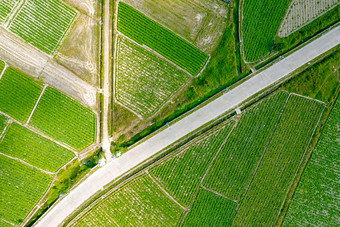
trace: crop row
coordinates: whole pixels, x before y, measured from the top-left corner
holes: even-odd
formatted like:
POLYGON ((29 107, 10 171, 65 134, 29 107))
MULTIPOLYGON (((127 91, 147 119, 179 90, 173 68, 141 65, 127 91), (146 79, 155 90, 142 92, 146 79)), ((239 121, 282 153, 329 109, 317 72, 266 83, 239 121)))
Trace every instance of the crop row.
POLYGON ((208 55, 201 51, 199 49, 177 35, 156 22, 152 20, 132 7, 122 2, 119 2, 117 27, 119 31, 142 45, 145 45, 156 51, 193 75, 197 75, 203 67, 208 59, 208 55))
POLYGON ((340 148, 340 127, 340 99, 338 98, 327 121, 317 145, 313 152, 310 160, 295 192, 285 219, 283 226, 308 226, 312 225, 319 226, 339 226, 340 202, 339 203, 340 173, 340 160, 339 156, 340 148))
POLYGON ((162 105, 191 78, 188 75, 166 61, 155 55, 149 52, 123 37, 119 37, 117 48, 117 52, 116 87, 116 96, 117 100, 142 116, 147 117, 156 111, 162 105))
POLYGON ((33 168, 23 164, 15 160, 6 157, 0 154, 0 167, 1 171, 0 178, 0 214, 1 218, 16 224, 20 224, 27 215, 44 194, 52 181, 52 177, 33 168))
POLYGON ((1 26, 4 22, 5 23, 9 16, 15 6, 20 0, 2 0, 0 4, 0 24, 1 26))
POLYGON ((179 202, 184 206, 188 206, 190 203, 200 182, 213 158, 230 131, 234 123, 235 122, 230 122, 230 123, 213 131, 203 136, 186 148, 181 151, 178 155, 174 156, 162 163, 150 169, 150 174, 179 202))
POLYGON ((85 107, 76 101, 65 95, 53 88, 48 87, 45 91, 40 100, 29 124, 49 136, 62 143, 68 144, 78 150, 80 150, 94 143, 96 139, 96 116, 93 111, 85 107))
POLYGON ((18 158, 39 168, 53 172, 57 171, 60 168, 73 158, 74 154, 70 151, 43 137, 15 123, 11 123, 7 129, 3 139, 1 140, 0 147, 0 152, 8 155, 12 157, 18 158))
POLYGON ((48 54, 52 54, 76 17, 77 13, 63 2, 59 0, 27 0, 18 13, 12 21, 9 28, 12 32, 18 35, 28 42, 37 47, 48 54))
POLYGON ((242 21, 243 31, 243 43, 244 47, 245 57, 247 61, 252 62, 257 60, 265 56, 271 52, 273 48, 274 43, 274 39, 278 31, 280 24, 283 19, 288 8, 289 4, 292 0, 268 1, 248 0, 244 1, 243 22, 242 21))
POLYGON ((225 195, 229 198, 235 200, 239 200, 244 193, 245 189, 259 162, 264 152, 265 147, 268 145, 278 123, 286 101, 288 97, 288 94, 284 92, 280 92, 272 97, 263 101, 259 104, 246 111, 239 122, 235 130, 233 130, 226 143, 222 146, 221 151, 215 160, 203 183, 203 185, 225 195))
POLYGON ((308 99, 299 96, 291 95, 288 100, 281 118, 269 145, 254 176, 247 192, 242 199, 233 223, 234 226, 246 226, 258 224, 265 226, 274 226, 276 222, 283 203, 293 181, 297 170, 299 166, 324 107, 321 103, 308 99))
POLYGON ((114 192, 98 204, 89 212, 78 221, 74 226, 94 226, 90 223, 96 223, 96 225, 105 226, 175 226, 182 213, 182 209, 174 202, 165 195, 152 180, 150 177, 144 174, 128 183, 121 188, 114 192))
POLYGON ((0 114, 0 138, 3 131, 7 124, 6 121, 7 123, 7 118, 3 115, 0 114))

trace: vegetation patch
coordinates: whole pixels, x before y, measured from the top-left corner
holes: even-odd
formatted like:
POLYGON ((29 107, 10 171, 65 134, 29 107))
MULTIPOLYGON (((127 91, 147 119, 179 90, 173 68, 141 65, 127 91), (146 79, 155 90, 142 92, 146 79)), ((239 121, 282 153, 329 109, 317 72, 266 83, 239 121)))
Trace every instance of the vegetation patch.
POLYGON ((197 196, 182 226, 216 226, 220 227, 225 226, 230 226, 234 217, 235 213, 236 213, 237 203, 226 199, 211 192, 201 189, 199 189, 197 196))
POLYGON ((48 87, 45 91, 40 100, 30 122, 31 125, 49 136, 62 143, 68 144, 78 150, 80 150, 94 143, 96 139, 96 116, 93 111, 85 107, 76 101, 65 95, 53 88, 48 87))
POLYGON ((0 144, 0 152, 8 155, 22 160, 37 167, 51 172, 55 172, 64 165, 68 162, 75 156, 72 152, 61 146, 31 131, 30 130, 15 123, 13 123, 8 126, 5 135, 0 144))
POLYGON ((1 171, 0 178, 0 214, 1 218, 15 224, 20 224, 44 194, 48 188, 52 180, 52 176, 44 173, 32 167, 30 167, 10 158, 0 155, 0 167, 1 171))
POLYGON ((11 23, 9 29, 29 43, 35 46, 48 54, 52 54, 59 45, 65 34, 74 20, 77 14, 76 11, 67 5, 62 1, 58 0, 27 0, 23 5, 11 23))
POLYGON ((175 226, 183 211, 178 205, 174 202, 153 182, 151 178, 144 174, 128 183, 107 197, 97 205, 77 222, 76 221, 75 226, 91 226, 99 224, 103 226, 175 226))
POLYGON ((0 111, 4 112, 20 122, 25 123, 30 115, 38 99, 40 94, 42 91, 42 87, 32 79, 28 77, 20 72, 12 68, 7 68, 0 81, 0 111))
POLYGON ((339 172, 340 162, 339 156, 340 148, 340 99, 338 98, 332 110, 324 128, 319 141, 313 152, 310 160, 295 191, 294 196, 285 219, 283 226, 307 226, 311 224, 318 226, 335 226, 339 225, 339 220, 340 206, 339 200, 340 176, 339 172))
POLYGON ((156 111, 177 91, 187 83, 190 78, 188 75, 171 64, 157 56, 149 52, 123 37, 118 37, 117 50, 117 62, 116 69, 115 92, 117 100, 124 105, 145 118, 151 115, 156 111))
POLYGON ((190 203, 198 187, 200 182, 217 151, 231 130, 235 122, 231 122, 208 133, 198 139, 185 148, 181 148, 180 153, 174 156, 162 163, 150 169, 150 174, 178 201, 185 206, 189 206, 190 203))
POLYGON ((177 35, 156 22, 150 19, 132 7, 122 2, 119 2, 117 25, 119 31, 142 45, 145 45, 151 48, 193 75, 197 75, 205 65, 208 59, 208 55, 201 51, 199 49, 177 35))
POLYGON ((0 137, 1 135, 1 134, 6 126, 7 124, 7 120, 8 120, 5 116, 0 114, 0 137))
POLYGON ((12 11, 18 2, 20 2, 20 0, 2 0, 0 6, 0 25, 4 24, 10 15, 12 11))

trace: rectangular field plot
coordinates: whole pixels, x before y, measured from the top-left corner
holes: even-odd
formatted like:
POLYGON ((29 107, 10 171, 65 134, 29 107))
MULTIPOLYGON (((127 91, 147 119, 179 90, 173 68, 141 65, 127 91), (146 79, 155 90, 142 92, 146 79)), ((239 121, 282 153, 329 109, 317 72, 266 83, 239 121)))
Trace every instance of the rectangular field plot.
POLYGON ((87 108, 76 101, 56 90, 54 88, 48 87, 45 91, 40 100, 29 124, 49 136, 62 143, 67 144, 75 149, 80 150, 94 143, 96 139, 96 116, 93 111, 87 108))
POLYGON ((6 126, 7 124, 7 120, 8 120, 5 116, 0 114, 0 137, 1 135, 1 134, 6 126))
POLYGON ((43 88, 32 79, 12 68, 7 68, 0 81, 0 111, 4 112, 20 122, 25 123, 34 107, 38 99, 43 88))
POLYGON ((171 96, 188 82, 190 78, 188 75, 171 64, 157 56, 149 52, 123 37, 119 37, 117 47, 117 63, 115 84, 116 90, 116 98, 119 102, 145 118, 151 115, 161 107, 171 96))
POLYGON ((208 191, 201 189, 200 188, 198 194, 182 226, 230 226, 232 222, 234 216, 236 212, 237 203, 226 199, 208 191))
POLYGON ((168 197, 158 187, 147 175, 143 175, 133 180, 110 195, 89 211, 74 225, 77 226, 92 226, 96 225, 105 226, 175 226, 183 211, 179 206, 168 197))
POLYGON ((117 26, 119 31, 140 44, 145 45, 149 47, 176 64, 193 75, 197 75, 204 66, 208 59, 208 55, 201 51, 199 49, 177 35, 156 22, 150 19, 132 7, 122 2, 119 2, 117 26))
POLYGON ((28 214, 45 193, 52 181, 52 177, 33 168, 23 164, 15 160, 6 157, 0 154, 0 167, 1 171, 0 178, 0 217, 14 224, 20 224, 22 221, 28 214))
POLYGON ((52 54, 59 44, 75 18, 77 14, 73 9, 60 0, 26 0, 20 10, 11 23, 9 29, 14 33, 18 35, 25 40, 48 54, 52 54))
POLYGON ((60 146, 53 142, 15 123, 11 123, 8 127, 4 136, 0 144, 0 152, 8 155, 12 157, 18 158, 39 168, 49 171, 54 172, 56 171, 68 162, 74 157, 73 153, 65 148, 60 146))
POLYGON ((273 134, 278 123, 289 93, 279 92, 273 96, 262 101, 262 102, 246 111, 226 142, 222 147, 220 152, 204 180, 203 185, 206 187, 223 194, 233 200, 239 200, 244 193, 245 189, 259 162, 261 157, 273 134))
POLYGON ((150 169, 150 173, 178 202, 185 206, 189 205, 198 187, 200 182, 213 158, 221 145, 228 135, 232 128, 235 122, 231 122, 224 126, 209 132, 183 149, 179 154, 174 156, 162 163, 150 169))
POLYGON ((12 11, 18 2, 20 2, 20 0, 2 0, 0 3, 0 25, 4 24, 10 15, 12 11))
POLYGON ((283 226, 308 226, 312 225, 319 226, 340 226, 340 199, 340 157, 340 100, 339 97, 327 121, 317 145, 314 150, 300 181, 296 189, 287 214, 285 218, 283 226))
POLYGON ((305 98, 299 96, 291 95, 288 100, 283 113, 271 141, 266 150, 259 166, 245 195, 242 199, 239 206, 238 211, 233 222, 233 226, 252 226, 260 223, 264 226, 274 226, 276 222, 284 201, 293 181, 297 170, 303 157, 321 114, 324 108, 324 104, 305 98))

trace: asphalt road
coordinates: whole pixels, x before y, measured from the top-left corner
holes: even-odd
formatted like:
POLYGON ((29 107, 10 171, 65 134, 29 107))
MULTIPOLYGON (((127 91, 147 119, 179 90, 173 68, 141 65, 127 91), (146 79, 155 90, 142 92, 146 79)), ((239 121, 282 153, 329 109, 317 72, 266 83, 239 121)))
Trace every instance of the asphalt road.
POLYGON ((58 226, 74 211, 94 194, 107 184, 160 151, 169 145, 208 122, 216 118, 226 112, 233 109, 255 94, 285 77, 296 69, 302 66, 332 48, 340 44, 340 26, 334 28, 319 38, 263 71, 254 76, 237 87, 177 122, 144 142, 136 146, 119 158, 112 161, 97 171, 67 195, 57 204, 51 208, 47 214, 40 219, 37 225, 42 227, 51 226, 58 226))

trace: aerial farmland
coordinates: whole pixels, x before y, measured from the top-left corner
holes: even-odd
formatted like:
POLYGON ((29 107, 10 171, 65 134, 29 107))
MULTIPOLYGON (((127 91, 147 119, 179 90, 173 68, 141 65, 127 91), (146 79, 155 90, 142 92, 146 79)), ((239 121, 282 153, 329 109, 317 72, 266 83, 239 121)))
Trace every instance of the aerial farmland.
POLYGON ((0 2, 0 227, 15 226, 57 227, 62 226, 273 226, 340 226, 339 177, 340 123, 340 2, 335 0, 284 0, 278 1, 228 0, 4 0, 0 2))

